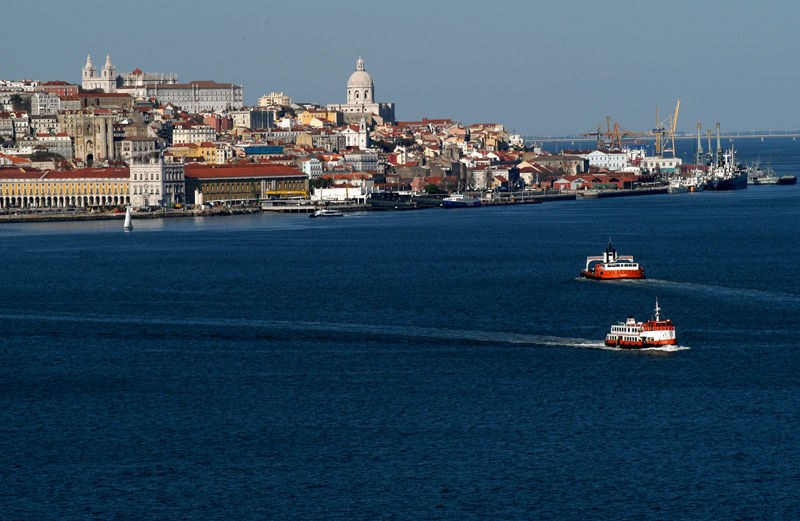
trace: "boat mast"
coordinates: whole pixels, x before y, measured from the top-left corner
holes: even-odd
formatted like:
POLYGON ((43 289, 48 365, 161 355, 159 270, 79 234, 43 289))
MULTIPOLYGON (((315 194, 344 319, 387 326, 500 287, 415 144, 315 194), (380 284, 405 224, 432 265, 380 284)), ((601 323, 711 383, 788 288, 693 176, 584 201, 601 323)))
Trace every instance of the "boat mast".
POLYGON ((661 308, 659 306, 657 298, 656 297, 655 316, 655 321, 660 321, 660 312, 661 308))
POLYGON ((696 156, 695 160, 696 168, 699 168, 701 160, 702 154, 701 130, 701 124, 699 121, 697 124, 697 141, 696 156))

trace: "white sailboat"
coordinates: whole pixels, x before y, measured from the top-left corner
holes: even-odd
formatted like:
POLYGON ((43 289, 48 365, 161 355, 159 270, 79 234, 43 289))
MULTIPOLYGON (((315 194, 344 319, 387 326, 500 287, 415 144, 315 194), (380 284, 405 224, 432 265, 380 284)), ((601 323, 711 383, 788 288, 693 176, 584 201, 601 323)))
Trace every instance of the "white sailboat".
POLYGON ((130 207, 126 208, 126 213, 124 222, 123 229, 126 232, 130 232, 133 228, 131 216, 130 211, 130 207))

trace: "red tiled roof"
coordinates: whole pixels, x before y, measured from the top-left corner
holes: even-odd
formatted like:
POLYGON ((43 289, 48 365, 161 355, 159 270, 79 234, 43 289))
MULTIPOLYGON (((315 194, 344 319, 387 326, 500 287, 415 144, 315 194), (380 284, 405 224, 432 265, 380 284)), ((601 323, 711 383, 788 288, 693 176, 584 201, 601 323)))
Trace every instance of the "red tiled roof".
POLYGON ((96 97, 101 98, 131 98, 130 94, 124 93, 79 93, 75 96, 78 98, 96 97))
POLYGON ((68 171, 48 171, 43 177, 51 179, 66 179, 79 178, 102 179, 126 179, 130 177, 129 167, 119 167, 117 168, 87 168, 68 171))
POLYGON ((129 178, 129 170, 127 167, 121 168, 109 168, 103 169, 95 168, 61 171, 49 171, 45 172, 30 168, 15 167, 11 168, 8 167, 4 168, 0 168, 0 179, 107 179, 125 179, 129 178))
POLYGON ((43 172, 32 168, 14 167, 0 167, 0 179, 38 179, 42 177, 43 172))
POLYGON ((220 84, 213 81, 205 80, 207 81, 193 81, 186 84, 167 84, 157 85, 158 90, 167 89, 187 89, 195 87, 202 88, 226 88, 239 87, 231 83, 220 84))
POLYGON ((191 164, 185 166, 185 178, 212 178, 251 177, 282 177, 291 176, 308 177, 296 168, 285 165, 273 164, 254 164, 232 165, 211 165, 191 164))

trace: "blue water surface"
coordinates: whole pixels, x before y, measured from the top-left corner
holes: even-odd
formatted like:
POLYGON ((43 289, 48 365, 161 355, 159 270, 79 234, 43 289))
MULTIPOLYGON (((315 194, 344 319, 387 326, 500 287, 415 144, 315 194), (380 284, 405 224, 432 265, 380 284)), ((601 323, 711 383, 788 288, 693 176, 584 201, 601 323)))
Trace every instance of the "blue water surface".
POLYGON ((269 215, 135 222, 135 232, 124 234, 117 222, 2 225, 0 232, 4 258, 0 295, 0 519, 710 519, 793 519, 800 510, 800 375, 800 286, 795 269, 800 253, 800 187, 759 186, 736 192, 663 195, 474 209, 354 214, 331 220, 269 215), (602 342, 610 324, 629 316, 648 319, 656 299, 678 328, 679 350, 635 352, 605 349, 602 342), (647 281, 602 283, 577 279, 586 256, 600 254, 610 236, 622 254, 631 254, 646 267, 647 281))

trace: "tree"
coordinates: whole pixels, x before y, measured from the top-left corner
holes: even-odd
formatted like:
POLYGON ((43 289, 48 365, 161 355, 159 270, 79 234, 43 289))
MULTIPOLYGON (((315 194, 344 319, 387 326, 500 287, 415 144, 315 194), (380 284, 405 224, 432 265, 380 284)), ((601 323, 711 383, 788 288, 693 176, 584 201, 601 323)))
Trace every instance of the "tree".
POLYGON ((16 112, 16 111, 20 111, 24 109, 24 101, 22 97, 18 94, 13 94, 9 99, 9 101, 12 106, 12 110, 16 112))
POLYGON ((440 192, 439 188, 436 184, 430 183, 425 186, 424 191, 428 194, 436 194, 440 192))
POLYGON ((46 150, 35 150, 30 157, 31 161, 35 162, 52 160, 56 161, 60 161, 64 160, 63 156, 56 153, 50 152, 46 150))
POLYGON ((328 188, 331 184, 331 180, 321 177, 319 177, 311 180, 310 184, 312 188, 328 188))
POLYGON ((371 139, 371 146, 379 148, 385 153, 389 153, 394 149, 393 145, 383 140, 371 139))

